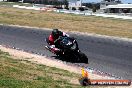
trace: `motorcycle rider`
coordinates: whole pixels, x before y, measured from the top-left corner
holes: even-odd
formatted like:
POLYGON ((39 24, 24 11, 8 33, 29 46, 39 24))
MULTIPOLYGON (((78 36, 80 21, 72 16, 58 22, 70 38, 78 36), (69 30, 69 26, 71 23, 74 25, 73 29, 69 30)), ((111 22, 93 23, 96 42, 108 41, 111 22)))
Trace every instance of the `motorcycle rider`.
POLYGON ((57 29, 53 29, 51 33, 48 38, 48 44, 49 44, 52 51, 55 52, 59 52, 60 50, 57 46, 56 48, 57 45, 55 43, 58 38, 63 37, 69 37, 69 35, 68 34, 57 29))

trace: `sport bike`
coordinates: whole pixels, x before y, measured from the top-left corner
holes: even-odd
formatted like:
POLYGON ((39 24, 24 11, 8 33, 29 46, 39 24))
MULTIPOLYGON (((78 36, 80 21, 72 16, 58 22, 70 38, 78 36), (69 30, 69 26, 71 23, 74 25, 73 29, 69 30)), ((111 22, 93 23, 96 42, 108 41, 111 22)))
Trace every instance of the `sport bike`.
POLYGON ((76 40, 74 39, 76 38, 66 37, 60 37, 53 43, 55 43, 55 47, 57 48, 53 48, 49 46, 49 43, 47 38, 46 41, 48 44, 48 46, 45 46, 46 49, 60 57, 68 59, 68 61, 72 61, 73 62, 74 61, 75 62, 88 63, 88 59, 86 55, 79 50, 78 44, 76 40))

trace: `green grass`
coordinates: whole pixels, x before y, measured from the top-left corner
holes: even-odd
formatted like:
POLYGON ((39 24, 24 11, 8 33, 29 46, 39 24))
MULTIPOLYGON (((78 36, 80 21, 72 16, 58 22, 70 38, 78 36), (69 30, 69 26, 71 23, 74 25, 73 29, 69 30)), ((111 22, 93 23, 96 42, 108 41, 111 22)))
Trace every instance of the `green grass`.
POLYGON ((36 64, 26 60, 14 59, 7 53, 0 51, 0 88, 84 88, 79 85, 70 83, 69 81, 73 78, 78 80, 79 75, 74 73, 71 73, 65 70, 59 69, 54 67, 50 67, 40 64, 36 64))

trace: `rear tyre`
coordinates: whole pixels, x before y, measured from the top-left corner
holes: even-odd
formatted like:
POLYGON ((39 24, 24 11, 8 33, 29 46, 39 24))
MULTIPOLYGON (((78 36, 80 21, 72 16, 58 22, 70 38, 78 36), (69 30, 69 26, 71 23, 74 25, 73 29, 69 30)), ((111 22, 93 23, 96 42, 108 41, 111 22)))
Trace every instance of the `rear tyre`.
POLYGON ((84 63, 88 64, 88 58, 84 53, 80 52, 79 51, 80 57, 80 61, 84 63))

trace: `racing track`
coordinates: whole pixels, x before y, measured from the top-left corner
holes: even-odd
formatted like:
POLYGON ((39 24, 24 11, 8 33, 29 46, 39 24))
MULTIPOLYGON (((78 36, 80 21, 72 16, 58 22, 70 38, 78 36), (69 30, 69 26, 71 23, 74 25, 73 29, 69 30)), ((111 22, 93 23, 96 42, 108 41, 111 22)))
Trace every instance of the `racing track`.
MULTIPOLYGON (((78 34, 80 35, 70 33, 70 35, 75 37, 77 40, 79 44, 80 50, 86 54, 89 58, 89 67, 101 70, 102 71, 110 73, 115 75, 121 77, 128 79, 132 79, 132 42, 127 42, 115 40, 103 38, 94 37, 78 34)), ((29 28, 15 27, 4 26, 0 25, 0 45, 5 45, 19 48, 24 50, 31 51, 35 53, 38 53, 46 55, 50 57, 54 55, 49 52, 50 51, 45 50, 44 45, 46 45, 46 43, 44 40, 48 35, 51 32, 47 30, 41 30, 37 29, 37 30, 29 28)))

